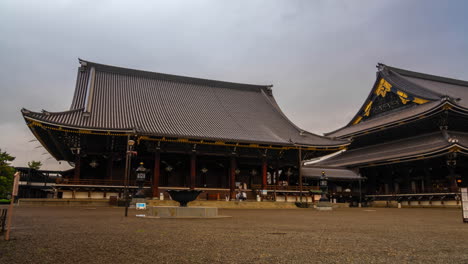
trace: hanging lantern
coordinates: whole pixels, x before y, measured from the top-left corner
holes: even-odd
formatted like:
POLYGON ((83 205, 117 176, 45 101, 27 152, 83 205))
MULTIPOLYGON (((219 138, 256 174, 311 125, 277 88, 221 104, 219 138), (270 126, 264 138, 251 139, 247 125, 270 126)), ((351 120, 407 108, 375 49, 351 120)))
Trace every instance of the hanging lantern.
POLYGON ((95 161, 97 160, 92 160, 90 164, 89 164, 92 168, 96 168, 99 164, 95 161))

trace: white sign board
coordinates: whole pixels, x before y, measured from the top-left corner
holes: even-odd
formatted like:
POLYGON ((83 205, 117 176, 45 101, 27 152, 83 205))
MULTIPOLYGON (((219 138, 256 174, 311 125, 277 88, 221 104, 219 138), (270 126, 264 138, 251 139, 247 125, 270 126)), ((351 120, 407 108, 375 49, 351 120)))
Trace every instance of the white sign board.
POLYGON ((136 209, 139 210, 146 210, 146 203, 136 203, 136 209))
POLYGON ((460 188, 461 192, 462 210, 463 214, 463 218, 464 222, 468 222, 468 188, 460 188))

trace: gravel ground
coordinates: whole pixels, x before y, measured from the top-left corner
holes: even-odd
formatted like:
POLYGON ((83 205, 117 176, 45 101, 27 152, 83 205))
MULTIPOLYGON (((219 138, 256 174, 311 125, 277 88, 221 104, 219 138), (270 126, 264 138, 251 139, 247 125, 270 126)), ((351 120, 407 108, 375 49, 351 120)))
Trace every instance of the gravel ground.
POLYGON ((149 219, 135 218, 135 210, 130 210, 130 218, 123 217, 123 208, 18 207, 16 211, 11 242, 0 240, 0 263, 468 263, 468 224, 462 224, 460 210, 447 209, 340 208, 330 212, 319 212, 311 209, 241 210, 220 210, 220 215, 229 215, 233 218, 211 219, 149 219))

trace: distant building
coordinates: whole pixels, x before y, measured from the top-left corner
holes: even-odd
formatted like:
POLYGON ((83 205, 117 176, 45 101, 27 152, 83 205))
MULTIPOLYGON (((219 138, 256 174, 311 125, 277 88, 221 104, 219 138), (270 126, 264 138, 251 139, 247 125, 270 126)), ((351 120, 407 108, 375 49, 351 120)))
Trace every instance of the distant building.
POLYGON ((42 170, 38 170, 26 167, 14 167, 20 173, 19 188, 18 198, 58 198, 58 190, 54 187, 57 183, 62 181, 63 178, 71 177, 73 170, 61 171, 42 170))
MULTIPOLYGON (((307 191, 316 187, 306 180, 302 181, 299 171, 299 154, 308 159, 346 148, 349 143, 348 139, 332 139, 310 133, 299 128, 286 117, 274 99, 271 86, 242 84, 171 75, 116 67, 80 60, 75 91, 70 110, 59 112, 34 112, 22 108, 22 113, 28 126, 36 137, 54 158, 70 162, 75 167, 72 176, 60 178, 53 188, 60 198, 101 198, 121 195, 124 182, 125 157, 128 139, 135 139, 137 155, 132 158, 132 169, 136 168, 141 161, 151 171, 147 178, 146 187, 151 189, 147 196, 159 197, 166 189, 195 188, 204 190, 213 197, 235 196, 237 185, 247 187, 249 198, 260 190, 296 195, 300 190, 307 191)), ((130 185, 135 187, 135 174, 130 175, 130 185)))

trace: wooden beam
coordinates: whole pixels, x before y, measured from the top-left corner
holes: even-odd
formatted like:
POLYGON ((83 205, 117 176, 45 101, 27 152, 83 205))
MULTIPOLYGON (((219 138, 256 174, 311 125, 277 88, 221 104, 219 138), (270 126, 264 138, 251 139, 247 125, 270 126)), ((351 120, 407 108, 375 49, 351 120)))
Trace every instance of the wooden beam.
MULTIPOLYGON (((201 150, 197 149, 197 156, 210 156, 223 157, 227 157, 231 156, 231 152, 226 151, 226 152, 221 153, 213 152, 205 152, 201 150)), ((181 154, 186 155, 191 153, 191 150, 184 151, 178 150, 168 150, 166 149, 162 151, 162 153, 167 154, 181 154)), ((260 157, 257 155, 250 155, 242 154, 243 153, 239 154, 239 157, 244 158, 250 158, 257 159, 260 157)), ((92 153, 87 153, 90 154, 92 153)))

